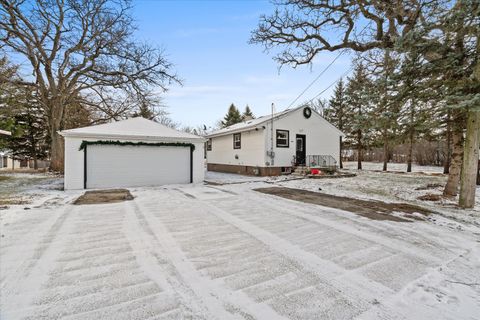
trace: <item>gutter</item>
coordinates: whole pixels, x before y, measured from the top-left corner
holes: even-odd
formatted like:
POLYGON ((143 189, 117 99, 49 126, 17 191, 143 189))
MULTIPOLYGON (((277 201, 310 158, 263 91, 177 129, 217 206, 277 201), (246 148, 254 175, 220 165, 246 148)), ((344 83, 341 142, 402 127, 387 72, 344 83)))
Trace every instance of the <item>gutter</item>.
POLYGON ((156 141, 183 142, 202 143, 208 140, 200 136, 196 138, 178 137, 168 137, 154 136, 132 135, 116 135, 114 134, 110 135, 106 134, 78 133, 70 133, 61 131, 57 131, 57 133, 64 137, 79 138, 84 138, 99 139, 106 140, 104 139, 113 140, 128 140, 151 141, 156 141))
POLYGON ((240 133, 242 132, 256 130, 256 131, 265 129, 265 126, 261 126, 255 125, 257 126, 246 127, 238 129, 228 131, 220 133, 215 134, 215 133, 210 134, 205 136, 207 139, 217 137, 228 135, 236 133, 240 133))

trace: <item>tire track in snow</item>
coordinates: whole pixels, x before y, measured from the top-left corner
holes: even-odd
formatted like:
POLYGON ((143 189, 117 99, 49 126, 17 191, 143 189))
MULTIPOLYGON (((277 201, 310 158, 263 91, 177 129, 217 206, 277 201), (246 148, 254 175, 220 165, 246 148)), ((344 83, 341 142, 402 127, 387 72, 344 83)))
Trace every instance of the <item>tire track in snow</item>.
POLYGON ((218 283, 206 278, 200 274, 164 225, 144 207, 139 203, 140 199, 136 198, 134 205, 139 215, 143 215, 147 226, 155 237, 165 253, 167 258, 175 268, 179 277, 181 277, 181 281, 193 291, 197 299, 201 300, 212 315, 219 319, 285 319, 266 304, 256 302, 240 291, 232 291, 218 283), (144 216, 141 212, 145 212, 144 216), (155 230, 154 234, 151 230, 155 230))
MULTIPOLYGON (((156 196, 156 202, 150 201, 150 209, 169 229, 172 235, 187 254, 188 259, 200 268, 215 282, 246 294, 257 302, 269 304, 276 312, 293 319, 308 319, 320 317, 350 319, 369 307, 370 303, 360 296, 348 300, 341 290, 302 267, 299 263, 272 249, 254 237, 213 214, 210 207, 201 201, 187 201, 183 195, 179 199, 179 193, 170 192, 160 197, 156 196), (161 211, 155 204, 162 201, 161 211), (170 200, 164 202, 163 198, 170 200)), ((202 189, 196 189, 195 194, 218 202, 208 190, 203 196, 202 189)), ((225 197, 219 193, 220 198, 225 197)))
POLYGON ((206 308, 197 301, 194 301, 193 292, 182 283, 171 276, 167 278, 166 275, 171 275, 173 268, 165 258, 163 252, 160 252, 161 246, 152 230, 148 225, 143 215, 136 204, 129 203, 124 205, 126 206, 127 215, 124 225, 124 231, 129 242, 134 252, 137 263, 150 279, 155 282, 168 293, 175 297, 181 305, 175 309, 184 309, 182 315, 186 317, 193 317, 207 319, 208 312, 206 308))
MULTIPOLYGON (((286 199, 280 197, 261 194, 253 190, 244 195, 249 201, 258 202, 259 197, 265 199, 270 199, 274 198, 278 201, 262 201, 262 205, 281 213, 292 216, 318 224, 327 226, 342 232, 347 233, 366 240, 377 243, 381 243, 387 248, 422 259, 427 259, 436 263, 440 263, 444 260, 432 255, 431 252, 422 248, 416 247, 413 250, 411 243, 397 237, 393 234, 385 234, 385 230, 381 227, 377 228, 371 224, 366 224, 356 217, 349 218, 344 216, 346 212, 338 209, 299 202, 294 200, 286 199), (335 221, 312 214, 312 208, 322 211, 328 211, 329 214, 339 212, 341 217, 355 224, 365 226, 368 228, 377 230, 379 235, 345 224, 340 221, 335 221), (295 209, 286 213, 284 207, 280 202, 284 201, 292 205, 295 209)), ((403 228, 400 224, 397 228, 403 228)), ((351 216, 352 213, 347 212, 351 216)))
MULTIPOLYGON (((52 227, 61 217, 65 210, 59 212, 54 214, 51 210, 35 210, 33 213, 28 211, 28 216, 23 216, 17 221, 2 225, 1 230, 2 234, 6 233, 8 237, 2 237, 0 241, 0 291, 4 286, 6 281, 16 274, 26 268, 29 263, 29 259, 38 248, 32 244, 39 243, 41 238, 47 234, 52 227)), ((25 215, 25 210, 15 210, 13 214, 25 215)))
MULTIPOLYGON (((300 247, 254 224, 227 212, 226 210, 218 207, 222 202, 223 207, 228 207, 230 211, 234 208, 242 208, 242 213, 249 217, 255 217, 255 210, 250 209, 248 205, 245 208, 245 203, 251 204, 251 199, 245 200, 242 194, 242 198, 237 200, 238 204, 232 205, 232 200, 237 198, 224 198, 216 200, 187 200, 190 202, 202 203, 195 206, 199 208, 207 207, 208 212, 213 214, 227 223, 258 240, 274 251, 299 264, 301 268, 314 274, 337 291, 343 296, 349 298, 349 300, 358 302, 357 309, 362 312, 374 306, 383 311, 384 316, 383 319, 388 319, 392 317, 396 319, 404 319, 400 314, 392 314, 392 308, 385 305, 378 305, 378 300, 382 300, 393 295, 394 291, 378 282, 358 274, 354 274, 350 271, 330 261, 304 250, 300 247)), ((294 292, 290 292, 291 295, 307 292, 310 288, 302 288, 294 292)), ((265 208, 258 204, 257 208, 265 208)))
POLYGON ((328 260, 323 259, 314 254, 310 253, 291 243, 251 223, 241 219, 216 206, 209 203, 205 203, 209 208, 211 212, 221 219, 257 239, 273 250, 300 264, 304 268, 323 279, 334 287, 342 291, 353 300, 359 299, 359 297, 373 301, 375 299, 389 296, 394 293, 391 289, 386 287, 381 284, 358 275, 342 281, 341 276, 349 272, 328 260))
POLYGON ((67 205, 63 212, 56 220, 39 242, 33 252, 32 257, 24 262, 20 268, 16 270, 14 275, 10 275, 2 285, 2 297, 1 302, 2 308, 2 314, 7 318, 14 317, 18 314, 26 310, 40 290, 43 283, 47 282, 49 271, 53 269, 53 265, 61 250, 62 243, 58 241, 54 245, 54 241, 58 237, 61 229, 67 234, 72 225, 64 226, 67 219, 75 210, 73 206, 67 205))
POLYGON ((159 318, 168 313, 175 312, 176 304, 171 294, 164 291, 141 270, 136 261, 132 250, 124 233, 125 218, 126 214, 124 204, 118 204, 77 206, 78 212, 72 225, 72 231, 63 239, 64 248, 59 259, 56 260, 56 268, 49 273, 50 277, 35 300, 29 319, 45 318, 86 319, 147 319, 152 317, 159 318), (96 239, 97 247, 91 239, 96 239))

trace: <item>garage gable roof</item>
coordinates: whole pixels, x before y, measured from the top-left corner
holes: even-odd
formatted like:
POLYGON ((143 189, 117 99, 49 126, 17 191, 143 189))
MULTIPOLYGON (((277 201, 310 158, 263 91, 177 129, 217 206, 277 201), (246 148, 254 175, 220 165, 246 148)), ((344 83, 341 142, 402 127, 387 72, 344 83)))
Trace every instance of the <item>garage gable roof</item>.
POLYGON ((203 141, 203 138, 192 134, 175 130, 157 122, 140 117, 136 117, 110 123, 74 129, 60 131, 59 134, 65 137, 98 137, 119 138, 154 139, 177 140, 198 140, 203 141))

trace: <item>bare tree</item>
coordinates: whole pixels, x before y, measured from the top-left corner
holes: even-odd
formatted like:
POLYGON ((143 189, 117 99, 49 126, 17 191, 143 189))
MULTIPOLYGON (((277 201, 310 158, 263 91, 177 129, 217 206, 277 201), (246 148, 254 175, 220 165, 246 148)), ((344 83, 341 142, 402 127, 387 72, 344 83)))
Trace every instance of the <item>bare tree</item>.
POLYGON ((51 145, 51 166, 53 170, 63 170, 63 142, 57 132, 62 129, 67 105, 81 103, 96 109, 115 119, 139 103, 147 103, 152 91, 162 92, 166 90, 168 85, 179 80, 172 70, 172 66, 165 58, 162 50, 143 43, 135 42, 133 35, 136 28, 130 12, 130 0, 39 0, 33 1, 11 0, 0 0, 0 48, 10 51, 27 59, 32 77, 20 82, 36 88, 48 122, 51 145))

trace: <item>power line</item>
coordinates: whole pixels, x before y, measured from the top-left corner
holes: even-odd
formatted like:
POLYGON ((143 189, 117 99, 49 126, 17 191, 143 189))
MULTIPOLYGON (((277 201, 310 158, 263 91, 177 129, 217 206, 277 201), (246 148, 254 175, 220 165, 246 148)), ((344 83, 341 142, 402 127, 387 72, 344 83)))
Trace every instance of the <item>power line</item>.
MULTIPOLYGON (((327 65, 315 79, 304 89, 286 109, 289 109, 306 91, 330 68, 333 64, 346 50, 342 50, 332 61, 329 65, 327 65)), ((341 77, 331 84, 323 91, 315 96, 313 99, 312 99, 308 101, 310 102, 327 90, 341 78, 341 77)), ((367 28, 371 25, 372 21, 369 21, 362 29, 359 33, 358 35, 362 35, 367 28)), ((351 71, 352 68, 350 68, 345 74, 351 71)), ((342 77, 344 76, 343 74, 342 77)))
POLYGON ((325 92, 334 85, 341 79, 345 76, 351 71, 352 71, 353 67, 351 67, 346 71, 337 79, 333 82, 331 83, 324 89, 311 99, 306 102, 305 104, 309 104, 310 103, 318 97, 325 92))
POLYGON ((326 72, 345 51, 346 50, 342 50, 331 62, 327 65, 313 81, 296 97, 295 100, 292 101, 287 108, 288 110, 307 90, 326 72))

